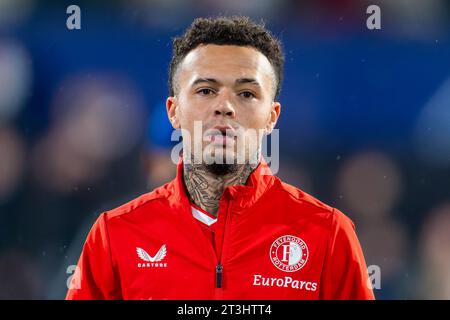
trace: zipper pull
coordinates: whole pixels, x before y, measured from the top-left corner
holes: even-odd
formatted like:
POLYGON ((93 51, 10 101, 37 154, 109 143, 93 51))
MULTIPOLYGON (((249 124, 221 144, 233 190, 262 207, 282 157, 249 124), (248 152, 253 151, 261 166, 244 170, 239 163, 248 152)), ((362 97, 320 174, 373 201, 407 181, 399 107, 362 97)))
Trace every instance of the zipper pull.
POLYGON ((216 288, 221 288, 222 286, 222 275, 223 265, 222 267, 221 263, 217 263, 219 264, 216 267, 216 288))

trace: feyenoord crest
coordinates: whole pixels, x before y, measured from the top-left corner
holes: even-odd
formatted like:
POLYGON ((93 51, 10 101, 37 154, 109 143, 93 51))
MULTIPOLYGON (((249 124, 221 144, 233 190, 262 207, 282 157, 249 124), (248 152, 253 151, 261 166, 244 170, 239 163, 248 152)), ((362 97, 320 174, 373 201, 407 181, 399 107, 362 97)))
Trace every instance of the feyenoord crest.
POLYGON ((286 272, 294 272, 300 270, 307 262, 309 253, 308 248, 306 244, 303 240, 298 237, 290 235, 284 235, 275 240, 272 244, 270 251, 270 258, 273 264, 279 269, 286 272))

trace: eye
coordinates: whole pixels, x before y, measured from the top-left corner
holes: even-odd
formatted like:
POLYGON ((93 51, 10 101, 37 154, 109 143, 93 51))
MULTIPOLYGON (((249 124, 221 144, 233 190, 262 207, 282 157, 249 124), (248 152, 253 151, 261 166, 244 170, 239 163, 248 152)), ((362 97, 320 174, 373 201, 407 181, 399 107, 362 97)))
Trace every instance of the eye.
POLYGON ((245 92, 242 92, 238 95, 241 95, 243 98, 248 99, 254 98, 255 96, 252 92, 248 91, 243 91, 245 92))
POLYGON ((214 93, 214 91, 208 88, 204 88, 197 91, 198 94, 206 96, 206 95, 210 95, 214 93))

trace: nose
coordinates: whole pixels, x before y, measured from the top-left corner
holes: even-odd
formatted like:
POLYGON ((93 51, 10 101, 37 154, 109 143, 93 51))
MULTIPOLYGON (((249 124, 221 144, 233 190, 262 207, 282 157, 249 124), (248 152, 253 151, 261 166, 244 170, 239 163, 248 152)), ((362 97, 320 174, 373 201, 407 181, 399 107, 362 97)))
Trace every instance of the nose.
POLYGON ((214 114, 217 116, 222 116, 234 118, 235 116, 235 108, 229 96, 229 94, 224 93, 220 100, 218 102, 214 109, 214 114))

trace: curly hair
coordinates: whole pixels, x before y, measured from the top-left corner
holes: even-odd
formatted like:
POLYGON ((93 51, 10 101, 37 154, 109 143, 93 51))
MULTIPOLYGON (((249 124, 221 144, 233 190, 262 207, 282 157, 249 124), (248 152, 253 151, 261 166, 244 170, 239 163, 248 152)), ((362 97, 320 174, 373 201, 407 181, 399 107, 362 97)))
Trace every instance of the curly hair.
POLYGON ((191 25, 181 37, 174 37, 172 57, 169 68, 169 92, 170 96, 174 96, 177 90, 174 79, 178 66, 187 54, 201 44, 231 45, 246 46, 252 47, 265 55, 271 64, 274 70, 276 79, 275 98, 279 95, 281 88, 281 84, 283 77, 284 58, 281 46, 281 42, 272 35, 265 27, 263 23, 257 24, 248 17, 244 16, 233 16, 231 17, 201 18, 195 19, 191 25))

